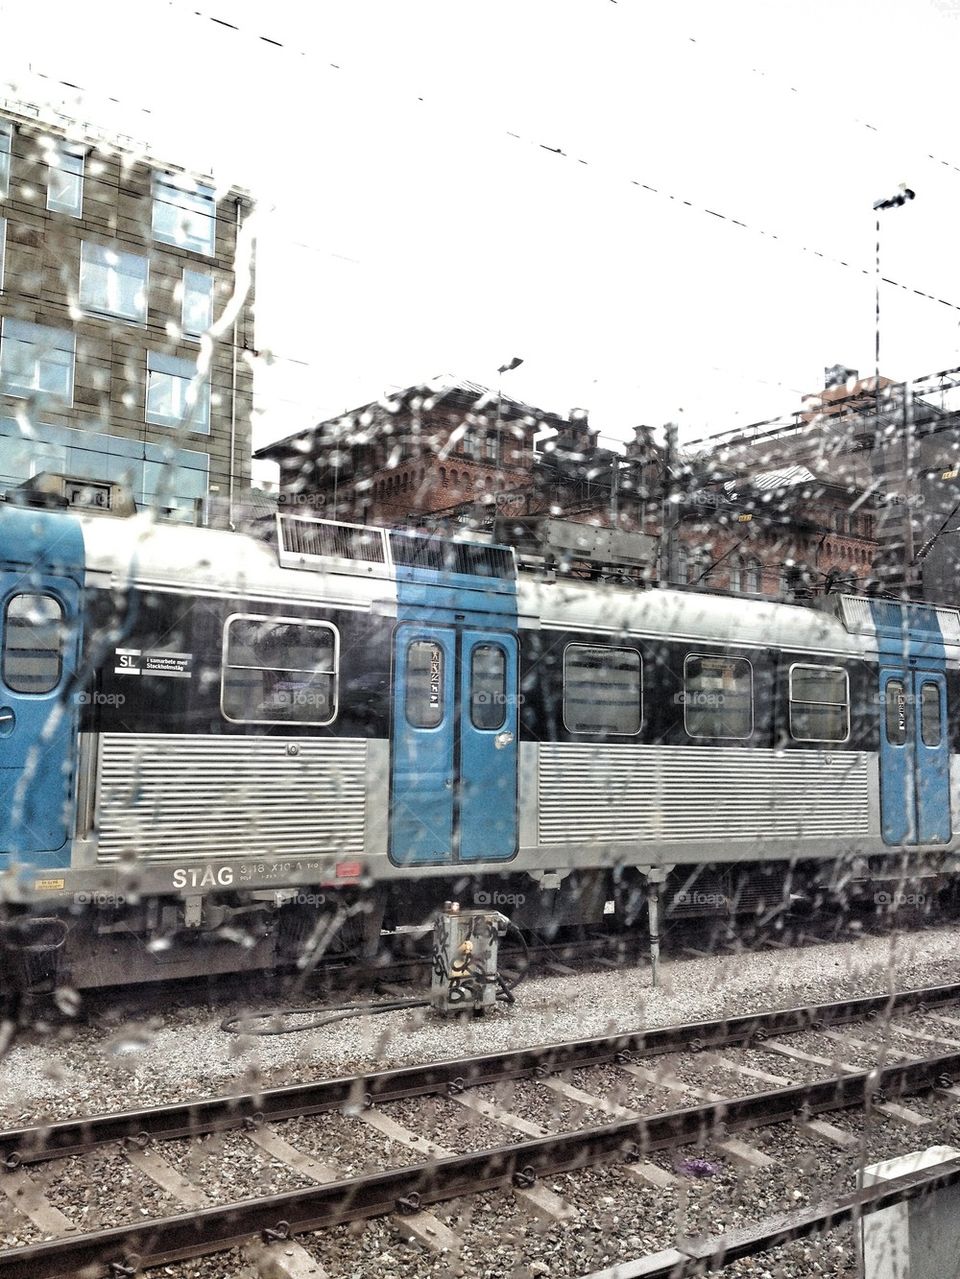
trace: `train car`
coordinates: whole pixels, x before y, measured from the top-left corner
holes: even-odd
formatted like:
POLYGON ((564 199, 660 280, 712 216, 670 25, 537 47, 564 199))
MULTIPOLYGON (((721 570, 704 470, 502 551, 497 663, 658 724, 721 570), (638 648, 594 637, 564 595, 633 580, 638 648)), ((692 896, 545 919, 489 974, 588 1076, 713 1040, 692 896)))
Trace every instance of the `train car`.
POLYGON ((899 892, 909 876, 950 876, 960 836, 957 743, 960 618, 957 610, 846 596, 827 597, 820 608, 518 571, 513 549, 476 539, 453 540, 282 514, 255 533, 228 532, 21 504, 21 498, 0 504, 0 893, 7 985, 42 980, 86 987, 274 964, 338 943, 375 950, 383 927, 422 922, 445 899, 496 906, 521 926, 545 932, 565 923, 631 926, 647 907, 654 936, 661 907, 680 914, 784 909, 798 894, 869 885, 899 892))

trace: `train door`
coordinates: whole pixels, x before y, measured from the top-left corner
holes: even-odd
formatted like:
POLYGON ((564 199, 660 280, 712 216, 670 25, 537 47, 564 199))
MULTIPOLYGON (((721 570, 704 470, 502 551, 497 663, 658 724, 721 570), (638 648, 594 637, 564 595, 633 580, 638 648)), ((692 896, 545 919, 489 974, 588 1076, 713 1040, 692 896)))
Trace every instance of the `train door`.
POLYGON ((514 636, 498 632, 406 624, 396 634, 391 792, 390 855, 397 864, 436 864, 506 860, 515 854, 517 841, 517 643, 514 636))
POLYGON ((884 666, 880 673, 882 713, 880 762, 881 820, 883 839, 888 844, 911 845, 949 842, 951 834, 949 787, 949 753, 946 729, 946 681, 942 672, 884 666))
POLYGON ((16 573, 0 573, 0 810, 4 817, 0 852, 18 856, 59 851, 68 841, 70 828, 70 803, 78 709, 68 692, 79 658, 79 588, 72 580, 44 575, 39 578, 16 573))

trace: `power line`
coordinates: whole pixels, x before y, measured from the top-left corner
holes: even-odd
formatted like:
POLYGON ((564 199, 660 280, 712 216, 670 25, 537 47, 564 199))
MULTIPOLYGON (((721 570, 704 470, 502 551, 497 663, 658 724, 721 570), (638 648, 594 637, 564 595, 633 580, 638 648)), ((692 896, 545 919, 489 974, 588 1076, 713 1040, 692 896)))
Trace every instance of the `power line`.
MULTIPOLYGON (((703 204, 660 186, 620 173, 624 179, 637 188, 749 232, 767 240, 779 243, 795 251, 847 269, 872 280, 874 274, 873 267, 862 267, 811 246, 799 243, 781 234, 703 204)), ((317 55, 277 39, 254 32, 195 8, 191 4, 186 9, 191 15, 253 38, 266 44, 314 61, 320 61, 317 55)), ((563 148, 511 130, 505 130, 506 136, 584 167, 594 167, 594 162, 567 152, 563 148)), ((960 304, 891 278, 883 276, 881 282, 960 313, 960 304)), ((171 7, 181 9, 185 7, 176 0, 167 0, 171 7)), ((328 68, 343 70, 341 64, 327 63, 328 68)), ((417 94, 417 101, 424 102, 426 98, 417 94)))

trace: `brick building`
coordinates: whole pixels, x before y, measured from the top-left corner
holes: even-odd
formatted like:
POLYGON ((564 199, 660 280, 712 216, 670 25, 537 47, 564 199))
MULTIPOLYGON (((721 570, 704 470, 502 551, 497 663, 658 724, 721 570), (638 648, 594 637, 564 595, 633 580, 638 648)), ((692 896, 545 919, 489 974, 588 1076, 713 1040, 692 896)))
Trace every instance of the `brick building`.
POLYGON ((280 464, 280 506, 304 506, 327 518, 375 524, 415 523, 428 516, 455 515, 472 508, 527 509, 541 436, 559 432, 590 447, 590 435, 585 423, 536 409, 469 382, 440 377, 432 382, 398 391, 260 449, 254 456, 280 464))
POLYGON ((154 164, 109 144, 0 109, 0 488, 48 471, 66 477, 72 499, 108 504, 111 484, 123 484, 137 502, 179 519, 202 520, 210 494, 233 500, 250 483, 253 330, 252 250, 238 266, 243 224, 251 209, 250 198, 236 190, 218 194, 211 180, 197 180, 170 165, 154 164), (223 312, 239 287, 242 297, 234 319, 223 312))
POLYGON ((566 418, 524 405, 473 383, 441 378, 429 384, 400 391, 259 450, 256 456, 280 463, 280 506, 307 508, 320 516, 353 522, 427 527, 466 522, 508 536, 512 519, 557 515, 576 521, 659 536, 665 513, 670 553, 661 560, 660 577, 670 582, 745 593, 786 594, 801 588, 819 590, 840 579, 861 589, 867 583, 876 549, 872 512, 853 508, 863 495, 855 480, 839 481, 826 469, 801 466, 736 471, 709 451, 688 461, 668 458, 647 427, 638 427, 623 452, 600 448, 585 411, 573 409, 566 418))

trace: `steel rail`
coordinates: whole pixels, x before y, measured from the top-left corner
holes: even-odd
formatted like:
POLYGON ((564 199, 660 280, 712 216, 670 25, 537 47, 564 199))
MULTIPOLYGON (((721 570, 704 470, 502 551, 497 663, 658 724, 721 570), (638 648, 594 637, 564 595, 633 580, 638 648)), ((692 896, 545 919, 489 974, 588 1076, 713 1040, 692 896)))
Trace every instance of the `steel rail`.
POLYGON ((746 1256, 752 1256, 800 1239, 822 1234, 849 1223, 854 1223, 873 1213, 958 1184, 960 1180, 960 1160, 951 1160, 935 1168, 907 1174, 810 1207, 766 1218, 758 1223, 722 1235, 684 1243, 681 1248, 672 1248, 589 1274, 584 1279, 681 1279, 718 1270, 746 1256))
POLYGON ((358 1219, 420 1209, 427 1204, 512 1186, 530 1187, 540 1177, 574 1171, 603 1162, 630 1161, 652 1151, 721 1137, 726 1133, 862 1105, 869 1109, 881 1099, 933 1089, 960 1075, 960 1053, 950 1053, 750 1095, 559 1134, 259 1198, 47 1241, 0 1252, 0 1279, 58 1279, 82 1272, 88 1279, 168 1263, 233 1247, 255 1237, 280 1239, 358 1219))
POLYGON ((945 1005, 960 1000, 960 982, 879 996, 869 996, 789 1009, 519 1049, 507 1053, 484 1055, 266 1089, 261 1092, 216 1097, 2 1131, 0 1135, 0 1163, 9 1168, 79 1154, 116 1141, 184 1138, 239 1127, 251 1122, 274 1121, 420 1096, 453 1092, 514 1079, 543 1077, 557 1072, 684 1051, 696 1051, 755 1043, 774 1033, 795 1033, 896 1013, 945 1005))

